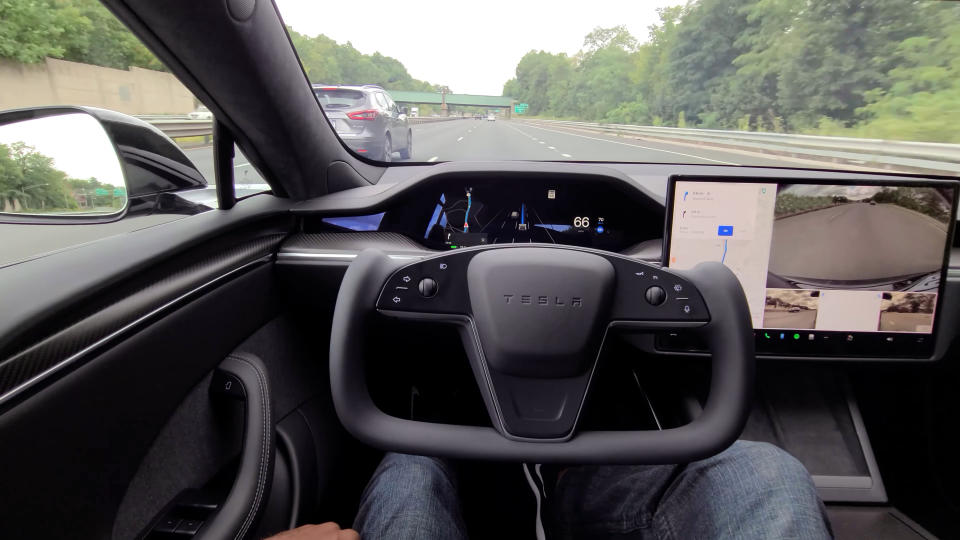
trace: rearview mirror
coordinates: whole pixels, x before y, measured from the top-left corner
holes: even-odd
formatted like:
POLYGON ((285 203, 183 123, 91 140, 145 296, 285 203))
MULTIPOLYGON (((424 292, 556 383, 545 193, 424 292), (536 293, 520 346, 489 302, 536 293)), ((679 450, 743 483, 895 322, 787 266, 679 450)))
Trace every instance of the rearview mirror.
POLYGON ((6 222, 8 216, 32 216, 81 218, 88 217, 101 218, 122 214, 127 206, 127 190, 122 163, 113 140, 97 119, 80 109, 33 109, 27 118, 14 114, 4 114, 0 122, 0 212, 6 222))

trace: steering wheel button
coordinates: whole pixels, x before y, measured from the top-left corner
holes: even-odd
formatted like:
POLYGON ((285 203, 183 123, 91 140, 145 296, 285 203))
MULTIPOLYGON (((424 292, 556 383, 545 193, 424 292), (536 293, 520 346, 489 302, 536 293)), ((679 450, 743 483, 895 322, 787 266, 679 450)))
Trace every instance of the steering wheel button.
POLYGON ((666 293, 664 289, 658 286, 650 286, 646 291, 645 297, 648 303, 654 306, 658 306, 662 304, 666 299, 666 293))
POLYGON ((423 297, 429 298, 436 295, 438 289, 438 285, 436 281, 430 278, 424 278, 420 280, 418 288, 420 293, 423 297))

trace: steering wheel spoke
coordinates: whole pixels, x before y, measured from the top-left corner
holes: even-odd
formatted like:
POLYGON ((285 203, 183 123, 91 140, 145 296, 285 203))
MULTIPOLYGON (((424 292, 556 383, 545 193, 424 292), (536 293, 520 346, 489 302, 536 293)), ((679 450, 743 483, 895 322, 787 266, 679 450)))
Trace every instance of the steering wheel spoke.
POLYGON ((455 315, 465 315, 469 313, 469 300, 466 283, 466 267, 469 262, 470 257, 458 252, 417 262, 404 266, 393 272, 382 287, 377 302, 377 309, 395 316, 415 318, 418 314, 455 315))

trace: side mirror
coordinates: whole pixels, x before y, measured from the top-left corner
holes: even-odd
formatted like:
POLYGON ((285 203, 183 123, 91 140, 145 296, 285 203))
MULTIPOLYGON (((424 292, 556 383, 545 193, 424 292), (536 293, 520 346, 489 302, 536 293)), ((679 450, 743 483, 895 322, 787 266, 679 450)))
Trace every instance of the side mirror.
POLYGON ((176 144, 158 129, 134 117, 106 110, 83 107, 40 107, 0 112, 0 223, 89 223, 114 221, 121 218, 134 208, 152 208, 161 193, 206 187, 206 181, 176 144))
POLYGON ((400 113, 404 115, 407 115, 408 113, 408 107, 400 107, 400 113))

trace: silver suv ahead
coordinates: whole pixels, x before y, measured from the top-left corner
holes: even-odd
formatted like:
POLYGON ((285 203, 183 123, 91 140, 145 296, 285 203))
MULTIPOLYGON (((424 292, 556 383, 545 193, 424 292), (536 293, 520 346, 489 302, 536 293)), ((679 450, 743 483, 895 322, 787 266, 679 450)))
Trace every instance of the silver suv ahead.
POLYGON ((375 85, 355 86, 343 86, 313 85, 313 90, 326 116, 339 136, 349 148, 361 155, 377 160, 387 162, 392 161, 392 152, 398 152, 402 159, 409 159, 412 152, 412 133, 407 123, 406 108, 400 108, 383 88, 375 85))

